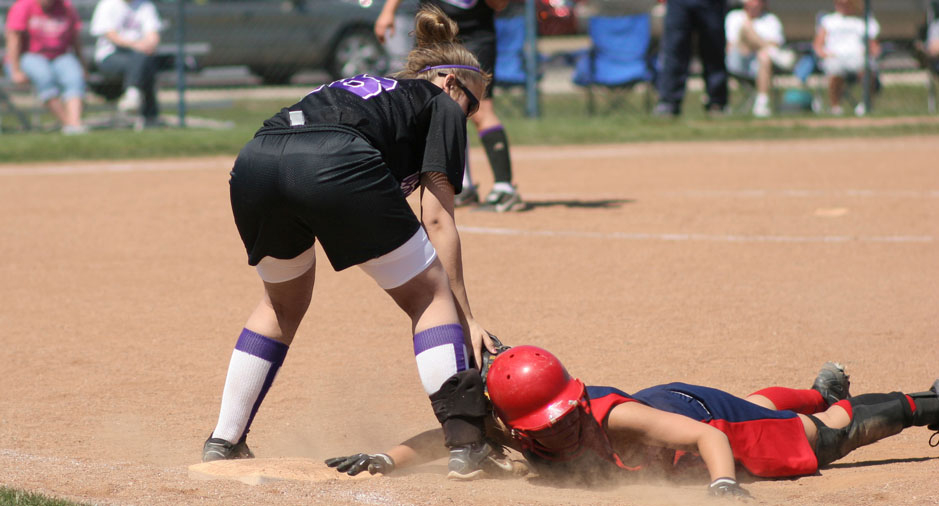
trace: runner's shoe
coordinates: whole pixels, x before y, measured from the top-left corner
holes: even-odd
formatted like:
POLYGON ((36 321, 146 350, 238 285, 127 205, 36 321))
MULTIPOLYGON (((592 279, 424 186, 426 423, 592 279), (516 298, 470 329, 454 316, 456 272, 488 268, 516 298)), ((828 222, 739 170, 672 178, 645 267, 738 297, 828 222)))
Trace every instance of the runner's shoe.
POLYGON ((487 196, 484 202, 480 205, 479 210, 484 211, 504 212, 519 211, 524 209, 525 205, 519 194, 516 190, 508 191, 493 189, 487 196))
POLYGON ((246 436, 243 436, 237 444, 233 444, 223 439, 211 437, 204 442, 202 461, 207 462, 218 460, 249 459, 254 457, 253 453, 246 444, 246 436))
MULTIPOLYGON (((939 397, 939 378, 934 383, 930 389, 931 392, 936 393, 939 397)), ((927 425, 928 430, 938 431, 936 432, 939 433, 939 422, 927 425)))
POLYGON ((820 370, 817 377, 813 383, 812 388, 818 391, 829 405, 850 397, 849 391, 850 385, 849 377, 844 370, 844 366, 836 362, 829 361, 824 364, 820 370))
POLYGON ((480 478, 487 472, 494 475, 501 473, 512 473, 514 469, 512 463, 500 449, 496 450, 486 441, 463 446, 451 448, 448 466, 448 479, 468 481, 480 478))

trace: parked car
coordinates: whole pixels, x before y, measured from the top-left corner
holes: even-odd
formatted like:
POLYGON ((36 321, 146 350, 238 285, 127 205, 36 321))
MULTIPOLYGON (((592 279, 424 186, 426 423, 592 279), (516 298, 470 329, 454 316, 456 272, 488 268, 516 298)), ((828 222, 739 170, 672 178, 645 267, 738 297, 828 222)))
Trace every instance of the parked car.
MULTIPOLYGON (((383 5, 384 0, 187 0, 183 6, 185 14, 185 38, 187 42, 205 44, 208 51, 198 55, 199 67, 246 66, 267 84, 286 83, 297 71, 307 68, 327 70, 334 79, 365 72, 381 74, 389 68, 386 52, 374 36, 372 27, 383 5)), ((179 5, 177 0, 153 0, 166 25, 162 36, 165 42, 175 42, 179 5)), ((83 45, 90 52, 95 42, 87 30, 97 0, 72 0, 84 22, 83 45)), ((4 18, 14 0, 0 0, 0 17, 4 18)))

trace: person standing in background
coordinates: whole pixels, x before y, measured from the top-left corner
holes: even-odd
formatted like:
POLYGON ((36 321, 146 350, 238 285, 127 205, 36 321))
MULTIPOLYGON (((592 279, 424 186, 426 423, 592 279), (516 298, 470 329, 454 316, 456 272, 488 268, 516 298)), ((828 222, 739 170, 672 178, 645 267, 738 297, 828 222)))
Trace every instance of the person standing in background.
POLYGON ((726 0, 658 0, 667 4, 662 45, 662 67, 658 82, 659 101, 654 112, 658 116, 679 116, 684 98, 694 35, 698 35, 698 45, 707 95, 706 109, 712 113, 722 113, 727 106, 727 73, 725 65, 725 48, 726 42, 724 22, 726 11, 726 0))
POLYGON ((82 58, 79 34, 81 23, 77 12, 69 0, 17 0, 9 10, 6 25, 6 42, 5 69, 11 81, 17 84, 33 83, 37 96, 61 123, 63 134, 70 135, 85 133, 87 129, 81 122, 83 99, 85 92, 85 72, 82 58))
MULTIPOLYGON (((503 126, 495 111, 491 97, 493 86, 491 82, 480 102, 479 111, 471 118, 475 126, 492 168, 494 179, 494 186, 481 204, 480 209, 501 212, 522 210, 525 206, 512 180, 512 171, 508 139, 503 126)), ((431 5, 439 8, 458 24, 459 40, 478 58, 482 70, 490 73, 494 70, 496 47, 494 14, 505 8, 510 0, 420 0, 422 5, 431 5)), ((383 44, 387 37, 396 36, 398 27, 396 12, 403 0, 387 0, 374 26, 375 35, 383 44)), ((468 162, 464 174, 463 191, 456 196, 456 206, 476 205, 479 201, 478 190, 473 183, 468 162)))

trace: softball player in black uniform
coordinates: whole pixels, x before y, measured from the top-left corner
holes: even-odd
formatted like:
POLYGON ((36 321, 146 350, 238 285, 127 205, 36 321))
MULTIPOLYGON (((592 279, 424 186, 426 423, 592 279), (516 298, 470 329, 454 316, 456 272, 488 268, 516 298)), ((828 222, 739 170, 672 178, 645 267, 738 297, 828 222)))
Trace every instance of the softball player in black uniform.
POLYGON ((420 377, 446 434, 451 453, 450 472, 456 478, 474 477, 477 465, 491 451, 482 438, 484 403, 478 370, 470 368, 472 355, 478 364, 481 347, 493 348, 491 340, 471 312, 463 282, 460 243, 453 216, 454 193, 461 188, 466 139, 466 118, 476 111, 490 78, 469 51, 455 41, 456 25, 438 9, 423 8, 416 17, 418 47, 409 54, 407 69, 396 78, 360 75, 321 86, 269 119, 240 153, 231 172, 230 191, 233 214, 251 265, 256 266, 265 288, 263 298, 246 323, 231 358, 217 426, 203 447, 203 461, 253 457, 245 442, 248 429, 285 356, 311 298, 315 274, 314 240, 318 240, 335 271, 358 265, 376 280, 411 318, 415 352, 420 377), (421 220, 410 209, 405 196, 421 188, 421 220))
MULTIPOLYGON (((477 115, 472 118, 492 168, 495 182, 492 189, 483 202, 483 209, 500 212, 520 210, 525 207, 512 181, 512 174, 507 137, 500 120, 495 113, 491 99, 492 85, 491 81, 477 115)), ((420 0, 422 5, 432 5, 438 7, 456 22, 459 28, 459 39, 477 58, 483 70, 490 73, 494 69, 496 52, 495 13, 505 8, 510 0, 420 0)), ((402 0, 387 0, 375 24, 375 35, 383 43, 387 34, 393 34, 395 29, 395 12, 402 0)), ((478 195, 467 166, 463 179, 464 184, 463 191, 457 197, 457 206, 478 203, 478 195)))

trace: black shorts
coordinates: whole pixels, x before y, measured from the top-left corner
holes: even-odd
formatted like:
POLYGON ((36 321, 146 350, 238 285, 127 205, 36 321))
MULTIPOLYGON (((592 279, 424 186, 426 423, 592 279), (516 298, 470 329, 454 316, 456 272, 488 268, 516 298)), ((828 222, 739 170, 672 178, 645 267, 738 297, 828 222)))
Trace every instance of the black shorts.
POLYGON ((334 269, 338 271, 383 255, 402 245, 417 232, 421 225, 411 209, 400 186, 386 166, 380 152, 354 133, 339 128, 309 128, 258 135, 241 150, 231 171, 230 194, 235 223, 248 253, 249 264, 256 266, 265 255, 280 259, 293 258, 310 248, 317 238, 334 269))
MULTIPOLYGON (((481 69, 492 74, 495 65, 496 45, 495 33, 488 31, 475 31, 464 35, 460 33, 460 37, 463 44, 478 60, 481 69)), ((486 90, 486 96, 491 97, 493 86, 491 81, 486 90)))

